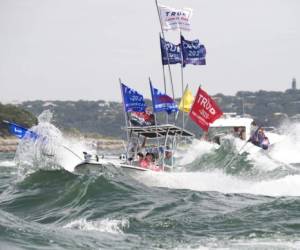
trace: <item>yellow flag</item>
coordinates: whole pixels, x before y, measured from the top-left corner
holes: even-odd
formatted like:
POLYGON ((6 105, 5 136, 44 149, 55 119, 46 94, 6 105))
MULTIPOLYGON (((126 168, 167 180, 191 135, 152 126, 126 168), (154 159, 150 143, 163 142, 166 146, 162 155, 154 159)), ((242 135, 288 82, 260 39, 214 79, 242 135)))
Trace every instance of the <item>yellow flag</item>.
POLYGON ((183 112, 190 112, 190 110, 194 100, 194 98, 191 91, 187 88, 186 88, 182 98, 179 105, 179 109, 183 112))

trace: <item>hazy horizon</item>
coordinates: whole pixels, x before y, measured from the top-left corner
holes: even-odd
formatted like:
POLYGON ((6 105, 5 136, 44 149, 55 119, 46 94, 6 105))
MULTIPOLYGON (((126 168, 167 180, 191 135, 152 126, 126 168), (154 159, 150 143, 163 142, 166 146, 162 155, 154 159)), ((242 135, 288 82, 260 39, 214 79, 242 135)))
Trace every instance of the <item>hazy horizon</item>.
MULTIPOLYGON (((5 104, 17 104, 25 102, 43 101, 44 102, 53 102, 57 101, 68 102, 89 101, 98 101, 113 102, 117 102, 121 103, 122 101, 121 96, 119 99, 113 100, 100 98, 96 99, 34 99, 18 100, 0 101, 0 103, 5 104)), ((214 96, 218 94, 223 94, 227 96, 235 96, 236 94, 237 93, 231 94, 226 94, 219 92, 218 93, 212 94, 210 95, 214 96)), ((259 90, 249 91, 251 92, 267 91, 270 92, 275 90, 265 90, 261 89, 259 90)), ((291 86, 288 86, 290 87, 286 89, 281 91, 279 90, 274 91, 276 92, 284 92, 289 89, 291 89, 291 86)), ((150 100, 152 99, 149 97, 145 97, 145 99, 150 100)), ((239 90, 236 92, 241 91, 247 91, 249 90, 239 90)), ((179 99, 181 97, 175 97, 175 99, 179 99)), ((300 88, 296 88, 299 90, 300 90, 300 88)))
MULTIPOLYGON (((154 86, 163 90, 163 80, 158 35, 160 28, 154 0, 142 1, 134 0, 130 3, 118 0, 104 1, 60 0, 0 0, 0 82, 1 90, 0 102, 4 103, 16 101, 36 100, 63 101, 92 100, 121 101, 118 78, 120 77, 126 84, 144 94, 146 98, 150 97, 148 79, 150 75, 154 86)), ((178 8, 189 7, 193 9, 193 16, 191 21, 192 31, 183 34, 188 40, 199 39, 207 48, 207 66, 198 66, 188 65, 184 71, 185 84, 189 84, 194 94, 199 84, 211 95, 222 93, 226 95, 235 95, 237 91, 284 91, 291 87, 292 78, 299 78, 300 38, 300 2, 296 0, 229 0, 225 1, 219 0, 164 0, 159 3, 165 5, 178 8)), ((181 95, 180 65, 171 66, 176 89, 175 93, 177 98, 181 95)), ((165 34, 168 41, 178 44, 179 38, 178 32, 170 31, 165 34)), ((168 83, 168 92, 170 95, 170 87, 168 83)))

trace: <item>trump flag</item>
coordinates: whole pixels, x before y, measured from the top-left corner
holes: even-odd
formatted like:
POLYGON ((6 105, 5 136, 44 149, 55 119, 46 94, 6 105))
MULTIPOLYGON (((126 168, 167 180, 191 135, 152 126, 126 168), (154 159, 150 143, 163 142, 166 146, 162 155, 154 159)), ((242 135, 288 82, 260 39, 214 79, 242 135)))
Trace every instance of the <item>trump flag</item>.
POLYGON ((154 112, 160 112, 165 111, 168 113, 176 112, 178 111, 178 107, 175 101, 169 96, 161 92, 157 89, 153 87, 151 81, 150 82, 150 87, 151 91, 153 108, 154 112))
POLYGON ((145 104, 143 95, 140 94, 136 91, 135 90, 128 87, 125 84, 121 83, 121 90, 123 98, 123 102, 125 110, 125 112, 135 112, 133 111, 140 112, 144 112, 146 107, 146 104, 145 104))
POLYGON ((3 122, 8 125, 8 129, 11 134, 21 139, 23 138, 27 138, 34 139, 34 140, 38 138, 38 135, 34 132, 20 125, 4 120, 3 122))
POLYGON ((200 43, 200 41, 198 39, 190 41, 185 39, 182 35, 181 37, 181 48, 183 60, 183 66, 187 65, 185 64, 202 65, 206 65, 206 49, 204 45, 200 43))
POLYGON ((177 9, 165 6, 158 6, 159 8, 160 19, 162 23, 162 27, 164 31, 171 30, 177 30, 177 29, 189 31, 191 29, 190 26, 190 20, 192 16, 192 9, 189 8, 177 9))
POLYGON ((203 129, 203 130, 208 131, 209 125, 219 118, 223 113, 214 100, 203 90, 199 87, 197 94, 194 101, 193 105, 189 114, 189 117, 199 126, 203 129))
POLYGON ((181 63, 182 60, 181 55, 181 50, 180 45, 176 45, 167 41, 165 41, 161 36, 160 38, 161 53, 162 59, 162 64, 164 65, 181 63))

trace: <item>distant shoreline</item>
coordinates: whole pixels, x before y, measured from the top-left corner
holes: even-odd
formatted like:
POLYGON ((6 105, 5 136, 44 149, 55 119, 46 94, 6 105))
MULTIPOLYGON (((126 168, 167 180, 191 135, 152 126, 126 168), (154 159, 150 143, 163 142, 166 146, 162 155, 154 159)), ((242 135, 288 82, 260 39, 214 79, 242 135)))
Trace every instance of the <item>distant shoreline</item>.
POLYGON ((18 139, 14 137, 0 137, 0 152, 15 152, 17 148, 18 142, 19 144, 19 139, 18 139))
MULTIPOLYGON (((123 146, 123 142, 122 140, 114 139, 100 139, 84 138, 85 142, 90 145, 97 150, 116 150, 121 149, 125 146, 123 146)), ((20 139, 13 137, 0 137, 0 152, 15 152, 19 143, 20 139)))

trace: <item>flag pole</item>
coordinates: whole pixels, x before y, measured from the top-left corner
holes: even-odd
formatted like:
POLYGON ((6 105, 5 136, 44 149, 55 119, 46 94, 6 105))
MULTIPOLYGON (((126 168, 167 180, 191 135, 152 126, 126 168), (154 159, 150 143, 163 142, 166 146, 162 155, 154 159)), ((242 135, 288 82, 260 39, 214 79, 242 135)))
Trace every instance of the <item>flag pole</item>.
MULTIPOLYGON (((185 125, 186 127, 190 119, 187 119, 185 125)), ((185 92, 188 88, 188 85, 187 83, 185 90, 185 92)), ((200 83, 199 88, 201 88, 201 84, 200 83)), ((194 99, 193 104, 195 100, 196 99, 194 99)), ((193 105, 192 103, 191 108, 193 105)), ((189 113, 189 112, 188 111, 188 113, 189 113)))
POLYGON ((150 78, 149 76, 149 81, 151 93, 152 103, 154 116, 155 122, 155 127, 156 133, 157 145, 158 153, 159 151, 159 147, 160 145, 158 135, 157 122, 155 110, 155 104, 153 102, 154 99, 153 94, 153 90, 152 83, 150 78))
MULTIPOLYGON (((167 53, 168 67, 169 73, 171 85, 172 92, 172 96, 175 101, 175 96, 174 92, 173 81, 172 76, 171 69, 169 61, 169 56, 167 51, 165 52, 167 53)), ((155 0, 155 2, 156 6, 159 19, 162 35, 162 36, 165 41, 165 36, 162 24, 162 22, 159 9, 158 2, 159 1, 155 0)), ((164 68, 164 65, 163 66, 164 68)))
POLYGON ((122 96, 123 106, 124 111, 124 115, 126 130, 127 141, 126 154, 126 161, 128 158, 128 148, 129 140, 128 125, 128 119, 126 110, 125 106, 124 95, 122 87, 122 83, 120 77, 119 79, 120 87, 122 96))
MULTIPOLYGON (((184 93, 184 83, 183 68, 183 53, 181 53, 181 81, 182 97, 184 93)), ((184 130, 185 117, 184 112, 182 112, 182 127, 184 130)), ((181 41, 181 39, 182 33, 180 28, 180 30, 180 41, 181 41)), ((183 52, 182 46, 182 42, 179 43, 181 44, 181 51, 183 52)), ((183 100, 183 107, 184 105, 184 98, 183 100)))
MULTIPOLYGON (((184 96, 188 88, 188 83, 185 88, 182 96, 183 104, 183 111, 182 112, 184 117, 185 111, 184 112, 185 102, 184 104, 185 99, 184 96)), ((182 127, 184 130, 185 124, 186 126, 189 120, 187 119, 186 123, 182 125, 184 126, 182 127)))
MULTIPOLYGON (((165 69, 162 61, 162 69, 163 75, 164 85, 164 89, 166 95, 167 93, 166 82, 165 69)), ((166 113, 166 122, 168 125, 168 113, 166 113)), ((159 32, 159 36, 160 40, 159 42, 160 44, 160 48, 161 46, 161 35, 159 32)), ((162 52, 162 47, 161 50, 162 52)))

